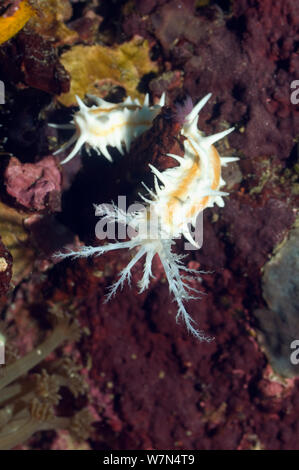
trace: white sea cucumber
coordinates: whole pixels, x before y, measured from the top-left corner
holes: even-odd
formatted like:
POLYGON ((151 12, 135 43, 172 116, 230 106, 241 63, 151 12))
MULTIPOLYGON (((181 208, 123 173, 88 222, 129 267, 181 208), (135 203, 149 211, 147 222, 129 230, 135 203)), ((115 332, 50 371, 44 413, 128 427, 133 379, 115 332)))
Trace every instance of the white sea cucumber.
POLYGON ((142 106, 138 99, 133 99, 128 96, 124 102, 117 104, 111 103, 92 95, 86 95, 90 99, 96 103, 89 108, 77 95, 76 100, 80 109, 74 113, 72 121, 68 124, 48 124, 52 127, 60 129, 75 129, 74 135, 58 150, 54 154, 64 151, 72 145, 75 144, 71 152, 61 163, 65 163, 71 160, 79 151, 84 144, 105 156, 109 161, 113 161, 108 150, 108 146, 115 147, 123 154, 123 143, 128 153, 132 140, 136 138, 151 127, 153 119, 157 116, 165 102, 165 94, 162 95, 158 104, 151 106, 149 104, 149 97, 147 93, 142 106))

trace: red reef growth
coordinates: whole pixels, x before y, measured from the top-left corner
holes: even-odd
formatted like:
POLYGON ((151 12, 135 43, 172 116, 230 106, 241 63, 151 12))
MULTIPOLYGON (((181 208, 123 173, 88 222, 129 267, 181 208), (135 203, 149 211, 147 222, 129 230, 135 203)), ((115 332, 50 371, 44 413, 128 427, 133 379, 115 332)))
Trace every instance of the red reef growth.
MULTIPOLYGON (((242 149, 247 158, 253 157, 263 154, 277 154, 282 158, 287 158, 293 145, 292 138, 299 126, 299 117, 298 110, 290 101, 290 91, 287 85, 296 79, 296 71, 299 67, 299 57, 295 47, 299 37, 297 28, 299 11, 297 3, 292 0, 283 2, 271 0, 261 1, 253 4, 249 1, 233 2, 231 14, 225 15, 220 8, 213 7, 202 10, 202 14, 196 14, 193 2, 172 0, 167 2, 150 2, 153 13, 144 18, 143 13, 128 16, 124 21, 124 28, 127 34, 142 34, 150 37, 152 33, 159 41, 172 70, 182 70, 184 74, 183 85, 184 91, 196 100, 205 95, 208 91, 213 93, 213 99, 205 108, 201 114, 201 124, 205 122, 205 117, 212 112, 211 125, 217 120, 235 123, 245 127, 244 132, 232 134, 230 140, 235 147, 242 149), (266 132, 261 132, 262 127, 266 132)), ((204 127, 204 131, 212 129, 204 127)))
POLYGON ((11 158, 4 174, 6 189, 8 194, 16 199, 17 203, 29 209, 40 211, 45 210, 53 212, 60 210, 60 197, 61 175, 57 167, 55 157, 49 156, 43 159, 39 162, 35 164, 26 163, 22 165, 15 157, 11 158))

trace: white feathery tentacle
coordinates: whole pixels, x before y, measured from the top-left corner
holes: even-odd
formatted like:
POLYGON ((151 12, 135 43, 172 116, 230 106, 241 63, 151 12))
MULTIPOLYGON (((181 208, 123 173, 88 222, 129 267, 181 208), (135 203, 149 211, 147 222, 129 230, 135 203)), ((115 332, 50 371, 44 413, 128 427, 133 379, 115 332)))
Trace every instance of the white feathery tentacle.
POLYGON ((155 255, 154 251, 150 251, 146 253, 146 260, 144 264, 144 270, 142 279, 138 282, 139 288, 139 293, 141 293, 147 289, 148 287, 150 282, 150 278, 154 277, 152 273, 152 262, 155 255))
POLYGON ((120 273, 118 281, 115 282, 109 289, 109 293, 106 297, 106 302, 108 302, 116 293, 119 287, 122 289, 124 284, 127 279, 130 285, 131 271, 131 270, 136 263, 146 254, 146 251, 144 247, 141 247, 139 251, 138 251, 126 267, 120 273))

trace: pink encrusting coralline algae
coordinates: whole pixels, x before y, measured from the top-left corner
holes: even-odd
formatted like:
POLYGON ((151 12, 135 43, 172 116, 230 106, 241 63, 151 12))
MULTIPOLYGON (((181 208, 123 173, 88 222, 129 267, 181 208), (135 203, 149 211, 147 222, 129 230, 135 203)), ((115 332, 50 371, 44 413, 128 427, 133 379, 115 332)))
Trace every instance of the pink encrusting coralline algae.
MULTIPOLYGON (((183 235, 188 241, 197 246, 190 233, 190 225, 195 227, 197 217, 205 208, 213 207, 214 203, 221 207, 224 205, 223 197, 229 194, 221 190, 225 183, 221 176, 221 167, 238 159, 234 157, 221 157, 213 144, 231 133, 234 128, 209 136, 204 136, 198 129, 198 114, 211 96, 209 93, 192 109, 192 102, 177 111, 181 120, 181 134, 184 138, 184 156, 167 154, 179 164, 162 172, 150 164, 150 168, 154 176, 154 188, 150 189, 145 186, 148 193, 147 197, 140 195, 145 204, 140 210, 128 214, 113 204, 96 206, 96 214, 102 216, 107 223, 122 223, 131 228, 134 234, 129 240, 110 243, 104 246, 86 246, 78 251, 57 254, 60 258, 98 256, 110 251, 126 248, 134 251, 134 256, 126 267, 122 270, 116 283, 111 286, 107 299, 111 298, 126 280, 130 281, 132 267, 144 257, 143 275, 139 282, 140 293, 148 288, 152 275, 152 262, 154 257, 158 255, 163 266, 170 290, 178 306, 177 319, 182 318, 190 332, 200 340, 209 339, 205 334, 194 326, 194 322, 186 310, 185 302, 191 299, 199 298, 199 290, 191 286, 189 281, 195 278, 200 279, 200 272, 186 267, 183 262, 184 256, 174 252, 175 239, 183 235)), ((65 161, 70 160, 86 142, 107 158, 107 145, 114 146, 121 150, 123 141, 127 148, 132 140, 150 127, 152 121, 164 104, 164 96, 158 105, 150 107, 146 98, 143 106, 129 98, 122 104, 117 105, 98 100, 98 108, 94 107, 89 108, 80 101, 80 107, 73 120, 76 126, 76 133, 67 146, 77 141, 73 150, 65 161)))

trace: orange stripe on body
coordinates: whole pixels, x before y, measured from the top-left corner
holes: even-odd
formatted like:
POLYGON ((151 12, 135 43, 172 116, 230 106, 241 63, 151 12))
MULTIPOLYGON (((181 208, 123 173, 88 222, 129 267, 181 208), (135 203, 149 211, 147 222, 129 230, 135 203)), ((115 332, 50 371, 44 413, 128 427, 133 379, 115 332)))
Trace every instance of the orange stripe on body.
MULTIPOLYGON (((220 182, 221 172, 221 162, 219 154, 217 150, 214 146, 211 146, 210 153, 209 157, 211 158, 211 163, 213 168, 214 176, 211 186, 211 190, 217 190, 219 186, 220 182)), ((204 209, 207 205, 209 201, 210 196, 205 196, 196 203, 194 205, 187 214, 187 217, 191 219, 200 211, 204 209)))
POLYGON ((125 106, 120 103, 121 104, 116 104, 115 106, 108 108, 101 108, 89 109, 89 111, 88 112, 92 114, 99 115, 102 113, 105 113, 110 112, 116 109, 123 108, 123 109, 125 108, 129 109, 133 111, 137 109, 141 109, 141 107, 137 105, 125 105, 125 106))
POLYGON ((88 112, 91 114, 100 115, 102 113, 106 113, 114 110, 120 107, 118 106, 112 106, 114 107, 106 108, 97 109, 99 108, 91 109, 90 108, 88 112))
MULTIPOLYGON (((182 180, 178 187, 170 196, 170 201, 168 205, 168 215, 167 219, 169 224, 171 225, 173 220, 173 214, 177 205, 180 201, 185 192, 188 192, 188 187, 192 182, 195 177, 200 175, 200 156, 194 147, 189 140, 189 144, 193 151, 196 158, 190 169, 189 169, 187 174, 182 180)), ((219 154, 217 150, 214 146, 211 146, 209 158, 211 159, 211 163, 213 168, 214 177, 211 185, 211 189, 216 190, 219 186, 221 174, 221 162, 219 154)), ((194 203, 194 204, 186 215, 187 219, 192 219, 196 213, 204 209, 207 205, 209 201, 209 196, 205 196, 194 203)))

